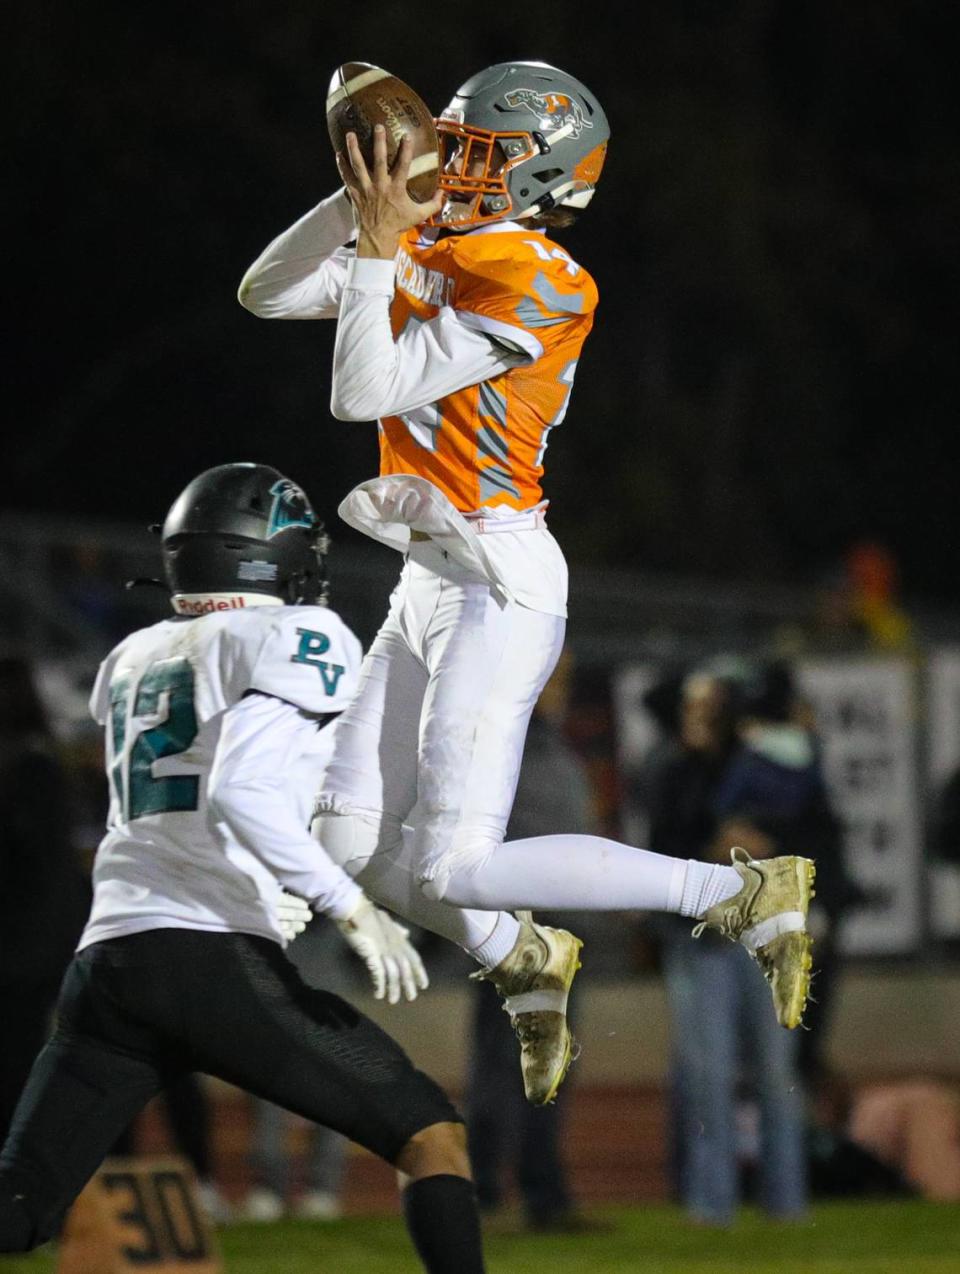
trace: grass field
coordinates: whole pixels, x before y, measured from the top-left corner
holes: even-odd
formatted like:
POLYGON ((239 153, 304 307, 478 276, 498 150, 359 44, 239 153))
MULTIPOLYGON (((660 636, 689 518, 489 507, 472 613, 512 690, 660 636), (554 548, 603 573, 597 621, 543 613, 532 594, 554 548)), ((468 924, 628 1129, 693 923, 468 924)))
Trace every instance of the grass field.
MULTIPOLYGON (((486 1246, 490 1274, 677 1274, 960 1274, 960 1206, 910 1203, 819 1205, 806 1223, 779 1227, 748 1211, 731 1230, 718 1233, 691 1228, 674 1208, 606 1209, 594 1214, 610 1226, 597 1234, 558 1237, 513 1233, 489 1233, 486 1246)), ((282 1223, 271 1226, 235 1226, 220 1232, 227 1274, 417 1274, 422 1269, 413 1256, 399 1219, 349 1218, 332 1224, 282 1223)), ((0 1258, 0 1274, 54 1274, 57 1254, 50 1249, 26 1257, 0 1258)))

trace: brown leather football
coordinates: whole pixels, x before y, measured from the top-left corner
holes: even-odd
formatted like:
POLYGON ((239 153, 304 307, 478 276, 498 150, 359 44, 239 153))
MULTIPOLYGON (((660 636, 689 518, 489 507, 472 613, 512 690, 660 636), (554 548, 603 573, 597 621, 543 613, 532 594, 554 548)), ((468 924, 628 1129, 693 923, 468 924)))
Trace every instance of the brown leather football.
POLYGON ((346 133, 354 132, 368 167, 372 167, 373 129, 379 122, 385 126, 388 148, 388 161, 392 164, 404 133, 409 133, 413 143, 413 158, 407 188, 411 197, 418 202, 430 201, 437 189, 440 167, 440 143, 431 113, 420 97, 407 85, 385 70, 365 63, 354 62, 341 65, 332 75, 326 103, 327 125, 335 151, 346 153, 346 133))

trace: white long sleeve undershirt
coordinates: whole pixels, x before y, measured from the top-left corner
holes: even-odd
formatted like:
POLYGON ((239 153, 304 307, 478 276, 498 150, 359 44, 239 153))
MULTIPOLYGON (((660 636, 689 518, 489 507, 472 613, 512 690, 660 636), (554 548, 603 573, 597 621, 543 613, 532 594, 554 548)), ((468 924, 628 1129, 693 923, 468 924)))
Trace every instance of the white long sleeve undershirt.
POLYGON ((326 855, 297 817, 298 801, 289 789, 290 778, 300 757, 308 751, 318 723, 291 703, 265 695, 249 694, 225 712, 208 788, 208 799, 213 815, 223 826, 227 843, 231 839, 257 858, 284 887, 307 899, 315 910, 341 920, 350 915, 363 893, 352 879, 326 855))
POLYGON ((342 188, 312 209, 272 241, 246 271, 238 291, 238 299, 245 308, 258 317, 276 319, 308 319, 337 318, 346 272, 346 265, 354 251, 345 247, 355 236, 352 204, 342 188))
POLYGON ((530 333, 446 307, 427 322, 411 322, 395 341, 390 322, 390 305, 395 292, 396 262, 368 258, 358 260, 346 243, 355 233, 348 195, 342 190, 321 203, 274 240, 246 272, 237 295, 244 307, 261 317, 296 319, 338 318, 331 393, 331 414, 344 421, 367 421, 410 412, 539 357, 539 344, 530 333))

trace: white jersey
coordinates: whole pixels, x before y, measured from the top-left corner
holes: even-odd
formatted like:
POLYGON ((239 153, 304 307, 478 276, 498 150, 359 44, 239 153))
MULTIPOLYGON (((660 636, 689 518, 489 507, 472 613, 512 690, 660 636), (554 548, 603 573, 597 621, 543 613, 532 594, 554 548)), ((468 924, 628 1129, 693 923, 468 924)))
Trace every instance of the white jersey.
POLYGON ((91 699, 91 713, 106 729, 106 760, 111 798, 106 834, 96 854, 92 913, 78 946, 145 930, 169 927, 252 933, 282 942, 274 907, 282 885, 308 899, 314 908, 339 918, 349 914, 360 897, 360 890, 309 835, 309 777, 318 777, 331 747, 326 715, 340 713, 354 696, 362 653, 360 643, 335 612, 325 607, 269 605, 164 621, 130 635, 114 649, 101 666, 91 699))

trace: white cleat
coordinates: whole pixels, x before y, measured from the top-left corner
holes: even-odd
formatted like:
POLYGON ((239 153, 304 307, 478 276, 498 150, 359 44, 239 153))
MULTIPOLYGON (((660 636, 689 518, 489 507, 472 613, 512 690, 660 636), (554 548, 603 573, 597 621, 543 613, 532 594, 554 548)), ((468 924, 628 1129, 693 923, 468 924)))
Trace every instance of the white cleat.
POLYGON ((521 1046, 521 1066, 526 1099, 537 1106, 553 1102, 574 1056, 574 1042, 566 1020, 566 1004, 573 978, 581 965, 579 955, 583 942, 568 931, 535 924, 527 913, 517 913, 522 925, 514 948, 496 968, 478 971, 471 976, 492 981, 503 998, 503 1007, 509 1014, 521 1046))
POLYGON ((812 938, 805 928, 810 900, 814 896, 815 864, 811 859, 794 856, 782 856, 756 861, 741 847, 731 849, 731 862, 743 881, 741 891, 708 909, 692 932, 695 938, 708 928, 741 943, 760 966, 771 988, 778 1022, 791 1030, 800 1025, 809 994, 812 965, 812 938))

